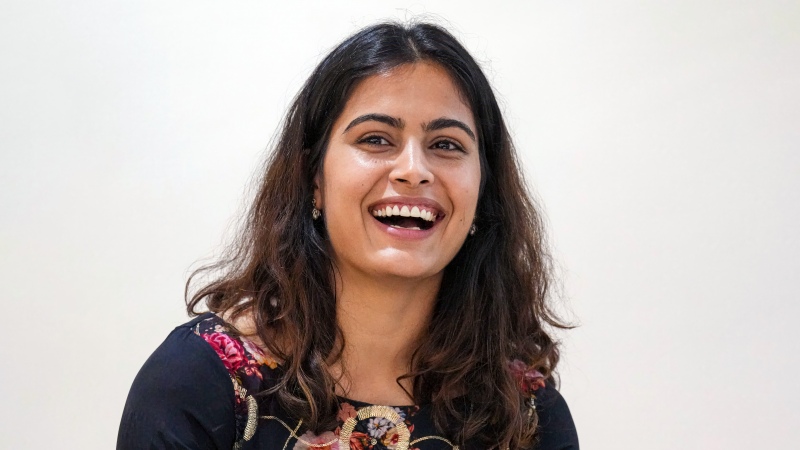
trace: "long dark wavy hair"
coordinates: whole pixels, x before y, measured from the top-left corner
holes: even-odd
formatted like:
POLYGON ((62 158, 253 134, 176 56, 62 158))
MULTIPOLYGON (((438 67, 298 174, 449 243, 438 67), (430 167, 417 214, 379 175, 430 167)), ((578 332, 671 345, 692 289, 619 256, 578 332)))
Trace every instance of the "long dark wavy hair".
POLYGON ((358 82, 401 65, 424 61, 446 69, 470 106, 477 125, 482 177, 476 216, 477 233, 469 238, 445 270, 429 328, 413 355, 410 372, 401 377, 411 379, 416 404, 430 404, 436 427, 456 443, 476 442, 483 448, 525 448, 535 436, 537 416, 529 417, 528 407, 507 364, 515 358, 542 372, 550 382, 559 359, 558 346, 544 327, 565 327, 548 304, 552 272, 541 219, 528 192, 511 141, 492 88, 476 61, 450 33, 438 26, 425 23, 409 24, 383 23, 363 29, 341 43, 317 66, 291 105, 280 134, 267 161, 260 186, 237 240, 223 260, 195 271, 187 283, 187 310, 198 315, 205 303, 210 311, 235 318, 248 315, 267 350, 284 361, 282 377, 269 394, 275 396, 283 407, 314 431, 334 428, 338 406, 333 377, 325 370, 341 356, 343 337, 337 324, 331 249, 323 220, 313 221, 311 211, 315 176, 321 172, 331 128, 358 82), (191 294, 190 286, 199 274, 212 274, 213 281, 191 294))

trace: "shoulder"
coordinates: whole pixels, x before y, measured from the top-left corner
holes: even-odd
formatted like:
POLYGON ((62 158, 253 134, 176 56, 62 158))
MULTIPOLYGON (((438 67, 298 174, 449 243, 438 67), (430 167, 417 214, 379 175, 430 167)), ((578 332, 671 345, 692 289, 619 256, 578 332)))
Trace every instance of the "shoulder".
POLYGON ((144 364, 137 375, 130 390, 123 414, 118 437, 117 449, 140 448, 207 448, 230 447, 236 438, 234 386, 228 368, 215 347, 208 342, 215 338, 202 335, 203 327, 211 325, 216 316, 205 314, 185 324, 175 328, 144 364))
POLYGON ((533 402, 538 418, 537 441, 535 450, 578 450, 579 446, 576 428, 566 401, 552 384, 548 383, 534 391, 535 396, 533 402))
POLYGON ((225 369, 229 377, 251 392, 257 392, 264 389, 264 381, 275 377, 278 366, 278 361, 251 340, 247 338, 236 335, 229 324, 219 317, 208 312, 186 325, 197 336, 201 338, 214 353, 225 369))
POLYGON ((575 450, 579 449, 576 428, 567 404, 564 399, 552 383, 546 380, 541 372, 517 359, 509 362, 509 368, 523 396, 529 399, 530 414, 536 413, 538 420, 535 450, 575 450))
POLYGON ((203 315, 174 329, 146 361, 135 378, 131 393, 131 397, 134 392, 142 394, 148 393, 152 388, 162 393, 170 393, 177 400, 186 395, 192 395, 207 391, 209 387, 224 386, 220 391, 231 393, 233 389, 226 370, 215 352, 196 331, 199 325, 208 320, 208 315, 203 315))

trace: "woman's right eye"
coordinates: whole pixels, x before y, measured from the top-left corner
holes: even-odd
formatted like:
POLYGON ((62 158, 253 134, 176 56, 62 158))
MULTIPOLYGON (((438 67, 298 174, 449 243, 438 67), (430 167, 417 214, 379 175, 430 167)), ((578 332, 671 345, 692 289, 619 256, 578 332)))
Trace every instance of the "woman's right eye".
POLYGON ((369 135, 359 140, 358 143, 379 146, 389 145, 389 141, 382 137, 378 135, 369 135))

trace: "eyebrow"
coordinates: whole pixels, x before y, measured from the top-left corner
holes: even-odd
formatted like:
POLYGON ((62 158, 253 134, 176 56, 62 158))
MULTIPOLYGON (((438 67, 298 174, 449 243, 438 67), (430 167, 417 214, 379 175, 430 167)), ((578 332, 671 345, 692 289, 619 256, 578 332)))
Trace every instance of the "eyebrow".
POLYGON ((463 130, 473 141, 477 141, 474 132, 464 122, 454 119, 446 118, 442 117, 434 120, 425 125, 424 126, 425 131, 432 131, 444 129, 454 127, 463 130))
MULTIPOLYGON (((352 128, 362 123, 369 121, 377 121, 399 129, 403 129, 405 124, 402 119, 383 114, 375 113, 368 113, 360 116, 352 120, 342 132, 347 132, 352 128)), ((462 130, 474 141, 476 141, 475 133, 464 122, 454 119, 442 117, 423 125, 424 130, 429 132, 454 127, 462 130)))
POLYGON ((404 128, 404 121, 401 119, 393 117, 383 114, 373 113, 361 115, 350 122, 345 129, 344 132, 346 132, 355 126, 364 122, 371 121, 375 121, 379 122, 384 123, 395 128, 401 129, 404 128))

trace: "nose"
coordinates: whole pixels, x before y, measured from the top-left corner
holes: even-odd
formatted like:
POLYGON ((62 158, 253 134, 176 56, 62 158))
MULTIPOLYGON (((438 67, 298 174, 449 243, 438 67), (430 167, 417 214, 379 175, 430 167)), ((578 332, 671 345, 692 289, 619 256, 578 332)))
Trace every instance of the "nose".
POLYGON ((429 184, 433 182, 434 178, 433 173, 431 172, 424 147, 418 142, 409 140, 396 159, 389 178, 394 182, 401 183, 411 187, 417 187, 424 184, 429 184))

